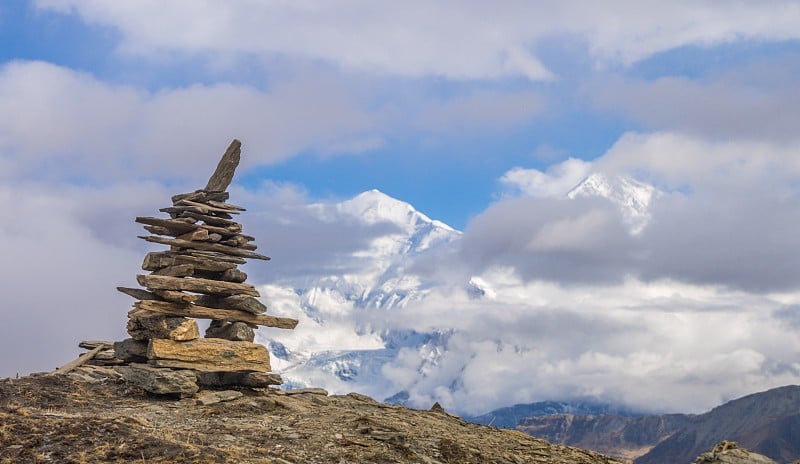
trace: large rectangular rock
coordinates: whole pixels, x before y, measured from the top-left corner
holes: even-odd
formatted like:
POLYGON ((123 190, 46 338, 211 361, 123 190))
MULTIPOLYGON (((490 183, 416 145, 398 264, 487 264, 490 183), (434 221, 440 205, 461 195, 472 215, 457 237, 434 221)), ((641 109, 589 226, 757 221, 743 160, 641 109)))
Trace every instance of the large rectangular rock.
POLYGON ((202 295, 195 303, 200 306, 212 308, 234 310, 239 310, 258 315, 266 312, 267 307, 254 297, 243 295, 234 295, 226 297, 216 297, 208 295, 202 295))
POLYGON ((197 293, 216 295, 232 295, 239 294, 258 297, 260 294, 253 286, 246 284, 230 282, 225 282, 199 278, 185 278, 155 275, 137 275, 137 280, 139 284, 153 290, 162 290, 185 291, 197 293))
POLYGON ((229 269, 235 268, 237 263, 222 261, 209 257, 195 256, 190 254, 166 251, 168 252, 150 252, 145 257, 142 265, 142 269, 152 271, 156 271, 165 267, 184 265, 190 265, 196 269, 201 270, 222 272, 229 269))
POLYGON ((177 239, 172 239, 159 236, 138 236, 142 239, 150 242, 168 245, 176 247, 216 252, 232 256, 246 258, 265 260, 270 260, 269 257, 256 252, 219 244, 177 239))
POLYGON ((191 396, 199 390, 196 380, 196 376, 194 372, 190 370, 175 370, 154 368, 150 366, 142 364, 132 364, 129 366, 118 367, 117 370, 127 382, 131 383, 149 392, 157 394, 176 394, 182 397, 187 397, 191 396))
POLYGON ((162 313, 168 315, 204 319, 221 320, 233 322, 244 322, 249 324, 288 329, 294 329, 299 321, 295 319, 263 315, 256 315, 243 311, 211 308, 189 304, 183 304, 161 301, 139 301, 134 304, 134 313, 139 310, 144 310, 162 313))
POLYGON ((283 383, 280 375, 274 373, 260 372, 197 372, 197 384, 203 387, 212 387, 217 388, 221 387, 238 386, 257 388, 266 388, 273 385, 279 385, 283 383))
POLYGON ((269 354, 266 348, 262 345, 244 341, 232 341, 220 339, 201 339, 184 342, 178 342, 170 340, 152 339, 148 346, 147 356, 150 364, 160 367, 166 367, 211 372, 249 371, 256 372, 267 372, 271 371, 269 354))

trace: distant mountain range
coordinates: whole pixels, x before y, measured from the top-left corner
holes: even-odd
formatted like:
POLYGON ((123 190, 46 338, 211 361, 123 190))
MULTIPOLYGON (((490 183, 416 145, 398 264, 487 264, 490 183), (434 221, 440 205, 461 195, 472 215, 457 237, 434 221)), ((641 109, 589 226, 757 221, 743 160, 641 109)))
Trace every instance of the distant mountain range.
MULTIPOLYGON (((549 409, 542 403, 515 406, 517 423, 514 427, 528 434, 554 442, 593 450, 622 459, 635 459, 636 464, 690 463, 698 455, 724 440, 731 440, 743 447, 771 458, 781 463, 788 463, 800 459, 800 386, 785 386, 733 400, 700 415, 673 414, 638 416, 613 414, 598 408, 599 412, 577 412, 582 408, 566 405, 553 407, 553 411, 566 410, 547 415, 538 414, 549 409), (527 411, 532 412, 528 417, 519 417, 527 411)), ((498 417, 505 427, 511 419, 510 408, 504 408, 475 419, 483 422, 488 417, 498 417)))
MULTIPOLYGON (((416 368, 416 379, 422 379, 446 354, 448 341, 453 334, 451 330, 418 332, 373 324, 374 319, 411 304, 421 302, 442 283, 414 271, 459 245, 463 233, 421 213, 409 204, 393 198, 377 190, 370 190, 344 202, 310 205, 307 212, 324 222, 354 224, 365 230, 378 231, 364 248, 342 257, 342 272, 281 279, 263 287, 272 309, 289 308, 286 312, 296 318, 298 306, 301 310, 299 329, 290 333, 271 334, 260 341, 268 345, 273 356, 273 368, 280 371, 290 385, 299 386, 314 384, 335 391, 360 391, 373 396, 416 406, 427 406, 415 401, 415 393, 432 387, 418 385, 412 375, 402 384, 387 379, 383 371, 404 351, 414 350, 422 360, 416 368)), ((593 174, 570 191, 567 198, 594 196, 607 199, 618 206, 632 234, 637 234, 647 225, 651 203, 658 195, 657 189, 632 179, 593 174)), ((466 276, 463 282, 446 284, 459 286, 474 300, 491 300, 496 296, 491 283, 478 276, 466 276)), ((461 381, 454 377, 449 383, 457 386, 461 381)), ((425 391, 423 396, 434 397, 433 392, 425 391)))
POLYGON ((669 462, 690 462, 693 458, 723 439, 735 441, 741 446, 771 458, 782 463, 788 463, 800 459, 800 386, 792 385, 753 394, 731 401, 693 418, 690 424, 684 427, 657 445, 648 453, 636 460, 636 464, 657 464, 669 462))
POLYGON ((634 417, 642 415, 623 407, 620 407, 590 399, 578 399, 570 401, 546 401, 527 404, 519 404, 501 408, 479 416, 463 417, 471 422, 503 428, 516 428, 524 420, 541 417, 582 416, 600 416, 610 414, 626 417, 634 417))
MULTIPOLYGON (((590 415, 568 414, 555 414, 546 416, 528 417, 520 420, 515 428, 535 437, 543 438, 554 443, 580 443, 580 447, 595 450, 603 450, 604 454, 626 460, 632 460, 641 456, 653 448, 653 446, 693 423, 693 416, 676 414, 629 417, 612 414, 590 415)), ((666 462, 684 462, 682 461, 662 461, 666 462)))

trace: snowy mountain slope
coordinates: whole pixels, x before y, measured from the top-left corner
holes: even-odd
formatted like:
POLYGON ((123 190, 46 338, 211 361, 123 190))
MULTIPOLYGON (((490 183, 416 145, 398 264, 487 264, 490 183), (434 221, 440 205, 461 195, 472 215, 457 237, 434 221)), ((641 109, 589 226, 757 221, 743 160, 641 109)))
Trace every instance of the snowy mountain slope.
MULTIPOLYGON (((495 299, 504 303, 531 300, 526 289, 511 288, 495 275, 468 276, 463 282, 436 282, 415 272, 415 264, 459 246, 462 233, 417 211, 409 204, 372 190, 340 203, 321 203, 308 206, 309 210, 324 221, 353 221, 365 228, 381 227, 382 232, 370 240, 367 246, 353 252, 351 257, 357 257, 357 268, 341 274, 324 274, 296 279, 286 278, 261 287, 271 313, 296 317, 301 309, 299 327, 293 331, 257 335, 259 341, 268 345, 273 356, 273 369, 281 373, 289 385, 315 385, 337 392, 360 391, 375 397, 405 401, 423 389, 427 397, 437 397, 430 389, 441 388, 425 377, 434 373, 447 353, 455 331, 446 327, 447 315, 443 316, 445 328, 420 331, 392 326, 392 315, 400 313, 407 307, 423 307, 435 292, 462 294, 464 299, 446 301, 447 305, 468 305, 490 312, 495 299), (410 370, 417 380, 404 374, 410 370)), ((568 197, 601 196, 617 204, 630 224, 632 233, 639 233, 649 221, 649 207, 658 193, 654 188, 630 179, 613 178, 597 174, 589 177, 569 192, 568 197)), ((453 372, 450 385, 458 385, 461 373, 453 372)), ((433 305, 443 311, 454 309, 433 305)), ((499 347, 503 340, 493 340, 499 347)))
POLYGON ((655 187, 638 181, 629 177, 617 176, 611 176, 599 173, 593 173, 567 193, 567 197, 572 199, 580 197, 599 197, 608 199, 620 209, 631 233, 635 235, 641 233, 651 219, 651 204, 662 194, 655 187))
POLYGON ((378 225, 385 226, 385 233, 371 240, 367 247, 353 253, 361 265, 355 272, 339 275, 322 275, 300 281, 287 280, 264 286, 263 291, 273 312, 297 315, 297 307, 302 309, 299 328, 289 333, 271 334, 263 342, 269 345, 274 361, 274 369, 282 372, 288 383, 297 385, 314 384, 334 391, 358 389, 369 394, 380 396, 393 388, 383 377, 381 368, 397 356, 399 350, 411 347, 418 348, 429 342, 437 334, 423 334, 400 330, 386 330, 378 320, 381 312, 392 310, 423 299, 434 283, 426 282, 411 270, 416 259, 425 254, 456 243, 462 234, 440 221, 432 220, 406 203, 390 197, 377 190, 371 190, 339 204, 312 204, 308 207, 324 221, 356 221, 366 227, 378 225))

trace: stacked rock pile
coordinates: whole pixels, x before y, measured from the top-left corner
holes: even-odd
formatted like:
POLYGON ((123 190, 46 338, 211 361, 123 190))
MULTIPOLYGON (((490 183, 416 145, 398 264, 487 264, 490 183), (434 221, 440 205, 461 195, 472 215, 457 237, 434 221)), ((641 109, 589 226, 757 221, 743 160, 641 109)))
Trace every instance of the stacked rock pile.
POLYGON ((120 291, 138 300, 128 315, 127 331, 131 338, 113 344, 113 356, 109 356, 110 342, 82 342, 81 346, 101 355, 90 364, 123 364, 122 373, 129 380, 152 392, 190 394, 197 391, 197 386, 221 387, 233 385, 263 387, 281 383, 280 377, 270 372, 269 354, 265 346, 254 343, 254 329, 260 326, 294 329, 298 320, 265 315, 266 307, 256 298, 261 295, 253 286, 246 283, 247 275, 237 268, 247 258, 265 260, 270 258, 255 252, 254 238, 242 233, 242 226, 232 218, 246 209, 226 202, 229 197, 227 190, 240 159, 241 142, 234 139, 205 188, 172 197, 172 206, 160 209, 169 218, 143 217, 135 218, 151 235, 139 238, 171 247, 167 251, 151 252, 145 256, 142 266, 149 274, 136 276, 141 288, 117 287, 120 291), (211 319, 202 339, 196 319, 211 319))

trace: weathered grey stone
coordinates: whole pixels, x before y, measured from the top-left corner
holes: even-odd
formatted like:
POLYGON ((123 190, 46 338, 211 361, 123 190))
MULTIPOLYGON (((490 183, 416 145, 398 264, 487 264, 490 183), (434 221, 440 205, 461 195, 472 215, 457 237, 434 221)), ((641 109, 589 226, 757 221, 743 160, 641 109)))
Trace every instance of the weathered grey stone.
POLYGON ((91 350, 101 345, 105 346, 109 348, 113 345, 114 342, 110 341, 86 340, 80 342, 78 346, 87 350, 91 350))
POLYGON ((241 151, 241 142, 235 138, 226 150, 219 162, 217 167, 208 182, 204 190, 216 192, 224 192, 230 184, 240 161, 241 151))
POLYGON ((216 338, 234 341, 243 341, 254 342, 254 330, 244 322, 240 322, 215 321, 217 320, 211 322, 205 333, 205 338, 216 338))
POLYGON ((327 390, 320 388, 300 388, 302 389, 283 390, 281 394, 289 396, 303 394, 308 394, 328 396, 330 394, 327 390))
POLYGON ((247 274, 242 271, 238 269, 234 268, 235 269, 230 269, 223 272, 221 278, 223 280, 232 282, 241 283, 245 282, 247 278, 247 274))
POLYGON ((203 295, 198 299, 197 304, 205 307, 245 311, 256 315, 266 313, 267 307, 257 299, 253 297, 242 295, 234 295, 222 298, 207 295, 203 295))
POLYGON ((118 358, 128 362, 147 362, 147 350, 148 342, 129 338, 118 342, 114 342, 113 346, 115 355, 118 358))
POLYGON ((278 374, 265 372, 197 372, 197 383, 204 387, 217 387, 238 386, 254 388, 265 388, 274 385, 279 385, 283 383, 281 378, 278 374))
POLYGON ((199 396, 196 400, 197 404, 204 405, 208 405, 223 402, 231 401, 242 397, 243 393, 233 390, 223 390, 225 391, 206 392, 199 396))
POLYGON ((177 394, 183 397, 193 396, 199 389, 196 380, 196 376, 194 372, 190 370, 176 370, 157 368, 142 364, 132 364, 128 366, 117 367, 118 370, 126 381, 143 389, 149 392, 157 394, 177 394))

